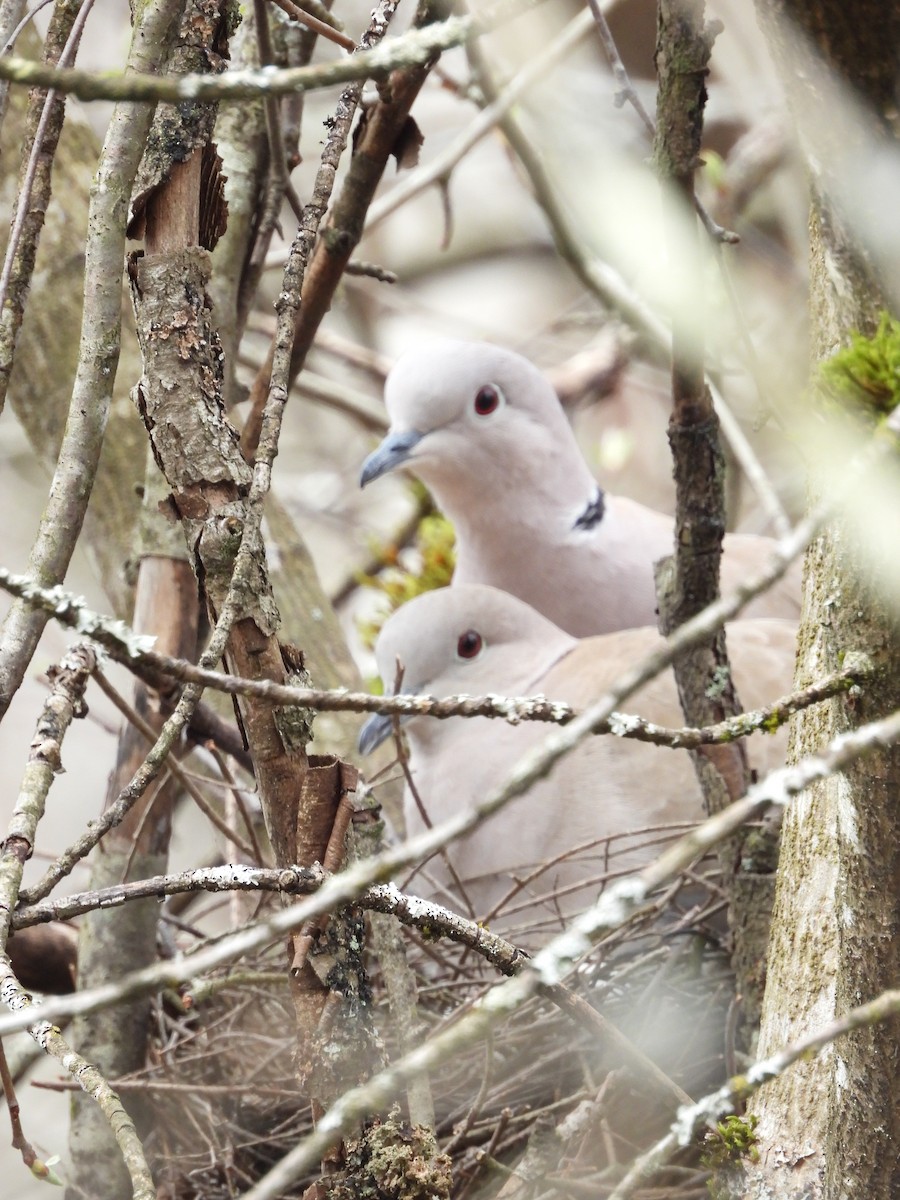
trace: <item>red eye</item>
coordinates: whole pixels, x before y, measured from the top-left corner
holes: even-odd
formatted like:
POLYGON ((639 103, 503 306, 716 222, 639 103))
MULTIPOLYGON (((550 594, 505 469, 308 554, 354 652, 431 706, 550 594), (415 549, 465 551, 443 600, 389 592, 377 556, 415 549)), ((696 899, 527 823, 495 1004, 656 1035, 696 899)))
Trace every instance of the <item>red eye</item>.
POLYGON ((480 634, 474 630, 468 630, 459 637, 457 648, 457 654, 460 659, 471 659, 477 656, 481 651, 483 644, 483 640, 480 634))
POLYGON ((499 407, 502 393, 495 384, 486 384, 479 389, 475 396, 474 405, 475 410, 478 415, 488 415, 493 412, 499 407))

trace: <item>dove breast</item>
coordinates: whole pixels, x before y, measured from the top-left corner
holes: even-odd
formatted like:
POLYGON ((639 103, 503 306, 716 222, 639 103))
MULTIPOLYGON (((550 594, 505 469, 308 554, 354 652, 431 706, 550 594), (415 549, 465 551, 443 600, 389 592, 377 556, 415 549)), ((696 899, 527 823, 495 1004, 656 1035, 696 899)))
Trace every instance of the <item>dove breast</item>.
MULTIPOLYGON (((457 533, 457 565, 453 583, 486 583, 518 596, 569 633, 580 637, 657 623, 653 563, 673 551, 673 520, 630 499, 605 493, 593 478, 552 385, 528 360, 511 351, 483 343, 443 340, 424 344, 403 356, 387 376, 385 400, 391 423, 387 436, 362 466, 362 486, 403 465, 426 484, 457 533)), ((722 585, 726 590, 758 573, 766 565, 774 544, 767 537, 727 534, 722 567, 722 585)), ((800 577, 796 571, 748 607, 746 615, 798 618, 800 577)))
MULTIPOLYGON (((409 889, 490 922, 491 927, 533 941, 536 928, 548 933, 597 896, 605 880, 641 867, 658 853, 661 841, 704 817, 701 794, 688 753, 611 735, 596 735, 558 762, 550 775, 428 863, 413 879, 409 889)), ((461 585, 421 595, 403 606, 385 624, 376 647, 379 671, 390 689, 399 661, 404 670, 402 691, 438 696, 499 694, 509 696, 543 695, 581 710, 601 697, 625 670, 661 643, 654 628, 640 628, 577 640, 516 598, 485 585, 461 585)), ((407 788, 403 806, 407 832, 412 834, 484 799, 506 780, 520 759, 553 732, 547 724, 476 717, 437 719, 421 715, 403 719, 414 791, 407 788)), ((758 619, 733 623, 726 634, 741 703, 752 708, 791 691, 796 628, 788 621, 758 619)), ((627 709, 661 725, 680 726, 683 721, 671 671, 644 686, 627 704, 627 709)), ((784 761, 785 737, 756 734, 749 742, 751 765, 762 773, 784 761)), ((360 741, 366 750, 389 734, 390 720, 375 716, 365 725, 360 741)))

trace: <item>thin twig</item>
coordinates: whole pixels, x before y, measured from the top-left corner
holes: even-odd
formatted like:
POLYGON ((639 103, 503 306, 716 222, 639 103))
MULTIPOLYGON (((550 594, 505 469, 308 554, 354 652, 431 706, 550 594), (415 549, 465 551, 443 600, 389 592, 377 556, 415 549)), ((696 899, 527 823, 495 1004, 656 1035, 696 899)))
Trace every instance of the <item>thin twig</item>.
POLYGON ((157 1192, 139 1136, 119 1097, 96 1067, 74 1051, 62 1036, 58 1027, 42 1019, 41 1008, 21 986, 13 973, 7 957, 4 953, 0 958, 0 998, 20 1021, 19 1028, 26 1028, 45 1053, 56 1060, 76 1081, 81 1088, 100 1108, 115 1138, 131 1180, 133 1200, 156 1200, 157 1192))
MULTIPOLYGON (((124 257, 128 201, 153 115, 153 109, 124 103, 116 106, 109 126, 91 197, 84 267, 85 289, 79 358, 65 431, 49 496, 30 555, 29 568, 40 582, 50 585, 63 580, 82 526, 98 465, 118 365, 122 309, 120 281, 124 257)), ((20 685, 46 622, 45 615, 20 604, 11 607, 4 620, 0 645, 0 718, 20 685)), ((128 65, 135 69, 154 71, 166 58, 169 37, 173 34, 172 4, 150 2, 140 10, 143 20, 134 27, 128 65)), ((0 57, 0 69, 14 60, 0 57)))
MULTIPOLYGON (((120 622, 92 613, 76 598, 56 589, 47 592, 33 587, 29 581, 0 569, 0 587, 44 605, 63 623, 89 629, 115 659, 152 684, 165 677, 235 695, 248 696, 277 705, 306 707, 320 711, 347 711, 406 716, 427 716, 435 719, 485 717, 511 722, 535 721, 566 726, 578 717, 578 711, 565 703, 542 696, 508 697, 488 694, 476 698, 469 695, 441 698, 418 694, 379 696, 342 690, 317 690, 277 684, 268 680, 249 680, 189 663, 142 647, 141 639, 120 622)), ((865 684, 874 667, 864 658, 850 654, 839 671, 761 707, 704 728, 665 728, 636 715, 615 711, 592 731, 679 749, 691 749, 706 745, 727 743, 758 731, 773 732, 795 712, 865 684)), ((757 593, 754 586, 748 599, 757 593)))
POLYGON ((758 1061, 746 1071, 729 1079, 725 1084, 693 1105, 682 1108, 668 1133, 634 1162, 626 1175, 609 1196, 609 1200, 627 1200, 642 1181, 665 1165, 678 1149, 688 1145, 701 1130, 714 1126, 717 1119, 734 1112, 737 1107, 767 1082, 781 1075, 796 1061, 812 1059, 826 1046, 845 1034, 883 1022, 900 1013, 900 989, 887 990, 870 1002, 860 1005, 816 1032, 808 1034, 763 1060, 758 1061))
POLYGON ((434 183, 447 180, 452 170, 472 148, 492 131, 509 111, 540 79, 561 62, 592 28, 591 14, 585 10, 573 18, 541 54, 534 57, 498 94, 454 141, 432 160, 395 185, 385 197, 371 206, 366 219, 366 230, 370 231, 400 207, 434 183))
POLYGON ((331 41, 352 53, 356 49, 354 40, 333 25, 309 12, 291 0, 270 0, 279 8, 291 18, 326 39, 331 41))
MULTIPOLYGON (((254 853, 253 847, 243 840, 215 810, 189 776, 182 768, 175 755, 170 754, 165 764, 165 769, 181 786, 211 823, 248 858, 252 858, 254 853)), ((95 676, 98 685, 128 722, 134 726, 152 747, 158 736, 153 728, 118 691, 101 671, 96 671, 95 676)), ((263 861, 257 857, 256 862, 263 861)))
POLYGON ((476 17, 456 17, 412 31, 388 42, 335 63, 280 69, 248 69, 214 77, 192 74, 175 77, 161 77, 133 69, 117 75, 70 68, 52 68, 15 56, 0 57, 0 78, 26 86, 51 87, 62 93, 74 95, 83 101, 104 100, 143 103, 169 102, 175 104, 183 101, 233 103, 268 95, 278 96, 316 90, 353 81, 383 76, 399 68, 424 64, 436 53, 458 45, 514 19, 540 0, 501 0, 491 10, 476 17))
MULTIPOLYGON (((469 1026, 465 1017, 455 1028, 466 1026, 465 1044, 473 1044, 484 1031, 530 998, 541 984, 553 985, 602 936, 620 927, 645 905, 648 896, 772 804, 784 805, 816 780, 826 778, 873 751, 900 741, 900 711, 836 738, 824 748, 791 767, 778 769, 751 788, 746 797, 695 827, 640 872, 609 884, 595 905, 576 918, 569 928, 536 954, 524 973, 488 993, 469 1026)), ((370 885, 472 830, 519 795, 546 772, 561 754, 560 742, 572 735, 564 729, 523 759, 506 783, 476 805, 456 813, 447 821, 325 880, 314 895, 177 960, 154 964, 115 981, 74 995, 44 1001, 40 1015, 49 1019, 97 1010, 156 990, 161 986, 175 986, 271 943, 313 917, 353 901, 368 891, 367 900, 373 907, 379 891, 391 912, 400 894, 391 884, 377 890, 370 885)), ((301 1171, 318 1159, 362 1109, 375 1108, 408 1080, 461 1048, 437 1039, 339 1100, 312 1138, 289 1157, 289 1169, 301 1171)), ((0 1018, 0 1036, 28 1027, 34 1017, 15 1013, 0 1018)), ((403 905, 428 919, 435 906, 405 896, 403 905)), ((481 938, 495 939, 495 935, 475 926, 481 938)), ((463 928, 470 924, 450 914, 463 928)))

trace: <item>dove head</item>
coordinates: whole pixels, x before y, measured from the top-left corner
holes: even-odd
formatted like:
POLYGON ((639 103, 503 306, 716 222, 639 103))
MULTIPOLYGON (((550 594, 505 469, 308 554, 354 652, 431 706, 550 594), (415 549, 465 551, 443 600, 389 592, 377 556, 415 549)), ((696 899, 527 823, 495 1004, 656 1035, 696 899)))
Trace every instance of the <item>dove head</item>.
MULTIPOLYGON (((502 591, 483 585, 458 585, 424 593, 405 604, 385 623, 376 645, 376 661, 387 692, 393 691, 398 659, 403 668, 402 692, 444 697, 457 694, 482 695, 491 692, 506 695, 527 695, 555 662, 577 644, 575 640, 523 602, 502 591)), ((360 735, 360 749, 365 754, 390 735, 391 719, 376 714, 366 722, 360 735)), ((415 731, 425 737, 440 722, 425 716, 409 720, 415 731)))
POLYGON ((540 491, 540 476, 547 476, 554 485, 582 470, 588 481, 579 480, 579 493, 587 494, 593 485, 555 391, 543 374, 522 356, 494 345, 442 339, 416 348, 399 359, 386 380, 385 401, 391 423, 389 434, 362 466, 361 486, 405 463, 433 490, 438 503, 452 520, 477 495, 483 504, 503 503, 520 485, 533 494, 540 491), (563 469, 554 473, 554 461, 563 469))

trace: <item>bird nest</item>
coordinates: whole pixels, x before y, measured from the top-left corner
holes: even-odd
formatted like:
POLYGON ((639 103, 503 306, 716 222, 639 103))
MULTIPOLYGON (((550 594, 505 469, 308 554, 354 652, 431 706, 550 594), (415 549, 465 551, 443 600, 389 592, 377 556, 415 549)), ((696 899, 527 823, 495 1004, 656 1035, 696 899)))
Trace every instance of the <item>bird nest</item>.
MULTIPOLYGON (((510 1197, 524 1186, 512 1167, 531 1178, 533 1194, 604 1195, 633 1159, 664 1133, 685 1093, 696 1098, 730 1071, 735 1007, 731 969, 719 943, 724 904, 715 878, 692 876, 660 898, 660 903, 598 946, 568 979, 566 1004, 557 995, 539 994, 476 1047, 462 1049, 430 1075, 438 1148, 448 1156, 444 1183, 422 1185, 424 1166, 434 1143, 419 1143, 394 1109, 391 1121, 422 1162, 389 1187, 379 1180, 377 1195, 452 1195, 457 1200, 482 1193, 510 1197)), ((186 1013, 165 996, 154 1001, 152 1042, 145 1071, 123 1083, 123 1094, 146 1119, 148 1150, 166 1200, 218 1200, 241 1195, 313 1128, 313 1113, 297 1079, 296 1020, 280 944, 234 971, 213 977, 186 1013)), ((473 950, 412 935, 407 940, 408 957, 418 983, 421 1034, 446 1030, 497 978, 473 950)), ((705 1172, 695 1148, 634 1195, 685 1197, 706 1195, 705 1172)), ((380 967, 369 962, 375 1024, 388 1061, 400 1053, 380 967)), ((302 1178, 281 1195, 302 1197, 312 1180, 302 1178)))

